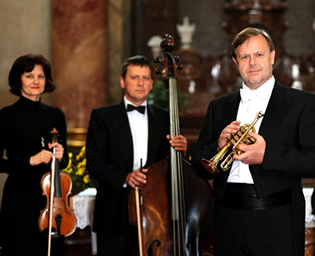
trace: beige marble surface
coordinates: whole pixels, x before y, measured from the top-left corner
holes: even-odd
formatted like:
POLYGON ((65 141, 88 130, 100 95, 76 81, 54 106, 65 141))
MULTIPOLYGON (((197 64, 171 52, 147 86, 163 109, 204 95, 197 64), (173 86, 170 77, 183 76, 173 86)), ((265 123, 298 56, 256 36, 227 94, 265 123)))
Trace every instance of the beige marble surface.
POLYGON ((52 61, 54 78, 58 88, 54 93, 52 97, 52 104, 61 108, 65 113, 68 127, 77 127, 84 128, 88 126, 91 110, 107 103, 107 87, 106 83, 107 77, 107 22, 106 13, 107 1, 101 0, 90 1, 86 0, 79 1, 75 0, 67 0, 67 2, 60 0, 54 0, 52 7, 52 61))

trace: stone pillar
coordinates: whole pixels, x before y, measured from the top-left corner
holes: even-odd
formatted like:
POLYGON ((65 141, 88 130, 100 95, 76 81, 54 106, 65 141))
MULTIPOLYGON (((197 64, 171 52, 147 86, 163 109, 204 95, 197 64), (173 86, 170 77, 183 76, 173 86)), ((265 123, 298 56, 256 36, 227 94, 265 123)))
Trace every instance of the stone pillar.
POLYGON ((106 85, 107 75, 107 0, 69 0, 65 1, 61 0, 52 0, 52 62, 53 78, 57 88, 52 95, 52 104, 60 108, 65 112, 68 128, 87 128, 92 109, 107 104, 107 89, 106 85))

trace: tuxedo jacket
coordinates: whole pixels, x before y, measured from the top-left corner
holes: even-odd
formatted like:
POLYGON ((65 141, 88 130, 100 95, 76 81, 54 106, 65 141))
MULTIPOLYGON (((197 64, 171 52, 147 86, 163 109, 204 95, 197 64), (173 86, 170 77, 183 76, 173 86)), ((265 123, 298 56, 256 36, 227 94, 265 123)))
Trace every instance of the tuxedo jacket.
MULTIPOLYGON (((124 102, 120 104, 98 108, 92 111, 87 136, 86 144, 87 164, 87 168, 91 175, 99 181, 94 212, 93 230, 106 235, 119 234, 126 225, 128 214, 126 207, 128 191, 124 186, 128 173, 133 171, 133 144, 131 132, 124 102)), ((169 132, 169 116, 168 111, 148 104, 147 108, 148 114, 148 150, 147 161, 144 168, 146 168, 162 159, 167 155, 170 145, 166 137, 169 132)))
MULTIPOLYGON (((299 233, 298 237, 304 238, 304 228, 305 224, 304 217, 305 206, 301 183, 301 178, 306 177, 315 177, 315 95, 302 91, 284 86, 276 81, 273 91, 260 127, 259 134, 266 140, 266 146, 264 158, 262 164, 249 166, 258 197, 263 197, 285 189, 290 189, 292 193, 292 213, 296 219, 294 225, 295 231, 299 233)), ((214 179, 213 184, 213 189, 214 193, 218 198, 222 198, 229 173, 229 171, 221 171, 219 175, 215 176, 206 171, 201 164, 201 158, 210 159, 217 154, 218 139, 223 129, 229 124, 236 119, 239 104, 241 99, 239 90, 213 100, 209 105, 205 119, 196 145, 192 157, 193 166, 201 177, 208 179, 214 179)), ((304 240, 298 242, 300 247, 304 241, 304 240)))

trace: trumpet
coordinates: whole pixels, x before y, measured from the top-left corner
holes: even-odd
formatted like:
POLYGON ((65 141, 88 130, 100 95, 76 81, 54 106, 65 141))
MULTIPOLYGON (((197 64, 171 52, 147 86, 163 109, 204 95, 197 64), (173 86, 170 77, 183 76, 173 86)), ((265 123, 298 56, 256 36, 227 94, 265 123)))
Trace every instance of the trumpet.
POLYGON ((249 145, 255 143, 256 141, 254 138, 248 135, 248 132, 251 131, 255 132, 254 126, 257 122, 263 116, 262 112, 258 112, 256 117, 251 124, 246 124, 241 127, 236 133, 231 136, 226 144, 211 160, 203 159, 202 158, 201 162, 204 168, 211 173, 216 175, 220 173, 219 172, 218 163, 223 159, 220 165, 221 169, 224 171, 228 170, 234 160, 234 156, 242 154, 242 150, 241 152, 238 148, 238 144, 244 144, 249 145), (232 147, 231 151, 224 159, 223 158, 227 152, 232 147))

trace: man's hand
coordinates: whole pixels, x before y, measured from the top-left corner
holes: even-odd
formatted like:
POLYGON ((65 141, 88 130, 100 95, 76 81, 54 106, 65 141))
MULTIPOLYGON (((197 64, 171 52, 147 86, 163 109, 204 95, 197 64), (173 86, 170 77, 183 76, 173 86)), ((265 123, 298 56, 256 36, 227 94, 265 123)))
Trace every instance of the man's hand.
POLYGON ((228 142, 229 141, 228 138, 229 138, 234 134, 240 129, 240 121, 234 121, 231 123, 223 129, 220 135, 218 142, 218 150, 219 150, 225 146, 228 142))
POLYGON ((183 152, 183 155, 186 156, 187 150, 187 140, 184 136, 180 135, 174 136, 171 140, 170 135, 168 135, 166 136, 169 141, 170 144, 175 150, 183 152))
POLYGON ((254 138, 257 141, 253 144, 249 145, 240 144, 238 145, 238 149, 243 152, 241 155, 234 155, 234 159, 242 162, 245 164, 262 164, 265 152, 266 144, 265 140, 262 136, 258 134, 253 132, 249 132, 248 135, 254 138))
POLYGON ((136 186, 139 186, 141 182, 142 183, 145 184, 146 182, 146 175, 143 173, 147 173, 148 170, 146 169, 142 169, 140 172, 140 169, 134 171, 129 173, 126 178, 126 184, 133 188, 136 186))

